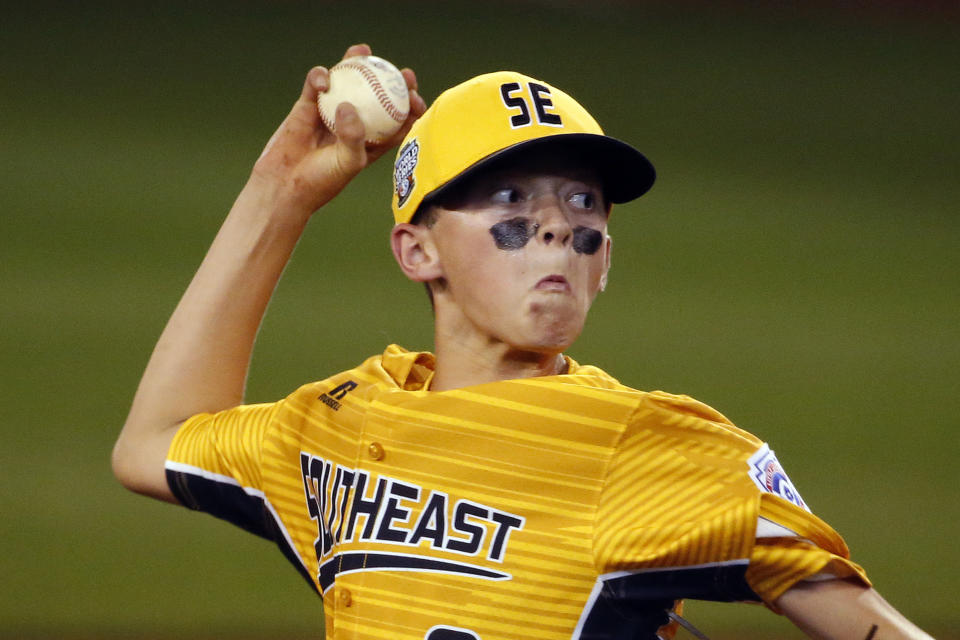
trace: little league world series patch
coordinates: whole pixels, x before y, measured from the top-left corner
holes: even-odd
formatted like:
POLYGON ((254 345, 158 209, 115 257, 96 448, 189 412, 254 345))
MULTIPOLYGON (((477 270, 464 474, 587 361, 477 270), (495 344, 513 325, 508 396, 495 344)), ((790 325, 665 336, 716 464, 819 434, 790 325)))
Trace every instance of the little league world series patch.
POLYGON ((797 506, 810 511, 777 459, 774 453, 767 444, 763 445, 748 461, 750 477, 761 490, 777 495, 797 506))
POLYGON ((411 194, 415 185, 415 179, 414 174, 419 158, 419 145, 415 137, 407 143, 399 152, 395 163, 394 174, 394 183, 395 189, 398 199, 398 207, 403 207, 411 194))

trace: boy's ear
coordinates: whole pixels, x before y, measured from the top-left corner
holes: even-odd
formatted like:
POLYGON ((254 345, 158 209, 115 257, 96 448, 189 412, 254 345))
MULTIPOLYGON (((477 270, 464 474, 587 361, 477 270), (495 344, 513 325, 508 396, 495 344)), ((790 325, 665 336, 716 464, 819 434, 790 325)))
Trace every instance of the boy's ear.
POLYGON ((604 269, 601 277, 600 286, 600 292, 604 291, 608 282, 609 271, 611 266, 612 246, 612 237, 607 233, 604 251, 604 269))
POLYGON ((443 276, 438 254, 431 237, 430 229, 423 226, 406 223, 401 223, 394 226, 391 232, 391 247, 396 261, 406 276, 410 279, 417 282, 429 282, 443 276))

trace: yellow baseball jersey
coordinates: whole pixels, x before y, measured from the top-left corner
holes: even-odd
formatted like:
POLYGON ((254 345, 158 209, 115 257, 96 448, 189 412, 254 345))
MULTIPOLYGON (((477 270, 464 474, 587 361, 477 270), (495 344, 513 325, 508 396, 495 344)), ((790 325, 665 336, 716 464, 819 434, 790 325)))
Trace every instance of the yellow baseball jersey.
POLYGON ((579 365, 568 357, 565 375, 504 381, 440 392, 427 391, 433 372, 433 355, 406 351, 395 345, 353 369, 302 387, 282 401, 195 416, 182 425, 172 444, 166 467, 169 486, 183 505, 208 512, 274 541, 323 599, 328 639, 454 640, 667 638, 673 635, 665 613, 684 599, 772 602, 795 582, 818 575, 867 578, 851 561, 843 539, 809 511, 768 447, 710 408, 688 397, 629 389, 596 367, 579 365))

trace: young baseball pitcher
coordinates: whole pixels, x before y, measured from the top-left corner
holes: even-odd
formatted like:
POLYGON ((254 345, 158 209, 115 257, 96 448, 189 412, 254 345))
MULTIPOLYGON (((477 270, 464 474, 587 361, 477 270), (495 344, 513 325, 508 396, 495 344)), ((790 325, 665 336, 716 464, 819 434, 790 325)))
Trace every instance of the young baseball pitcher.
MULTIPOLYGON (((862 640, 927 637, 876 594, 839 535, 810 511, 767 445, 691 397, 630 389, 597 367, 577 363, 564 355, 583 327, 593 299, 605 285, 612 258, 607 226, 612 204, 634 200, 652 187, 653 166, 633 146, 606 136, 586 110, 564 91, 513 71, 481 75, 448 90, 427 110, 411 70, 403 70, 412 112, 400 132, 383 144, 365 144, 364 126, 350 103, 336 108, 334 135, 317 116, 317 94, 328 89, 328 71, 317 67, 308 73, 301 96, 268 144, 155 348, 114 451, 114 473, 131 490, 213 514, 271 540, 323 599, 327 638, 411 640, 593 640, 670 638, 684 625, 681 600, 756 601, 785 614, 811 637, 862 640), (243 405, 244 386, 255 335, 276 283, 310 217, 378 156, 399 144, 394 167, 392 250, 404 274, 427 287, 435 314, 434 352, 411 352, 392 344, 354 368, 305 385, 274 404, 243 405)), ((346 55, 370 54, 366 45, 356 45, 346 55)))

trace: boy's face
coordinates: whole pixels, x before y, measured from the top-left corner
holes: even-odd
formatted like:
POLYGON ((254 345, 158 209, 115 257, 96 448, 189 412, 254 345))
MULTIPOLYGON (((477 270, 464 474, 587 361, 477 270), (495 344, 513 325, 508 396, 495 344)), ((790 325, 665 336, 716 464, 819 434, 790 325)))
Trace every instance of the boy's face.
POLYGON ((588 311, 608 271, 611 245, 607 232, 608 209, 599 179, 587 168, 570 168, 562 158, 540 158, 527 163, 484 172, 444 200, 431 231, 443 271, 442 304, 437 312, 453 314, 458 340, 472 337, 526 351, 558 352, 568 347, 581 332, 588 311))

